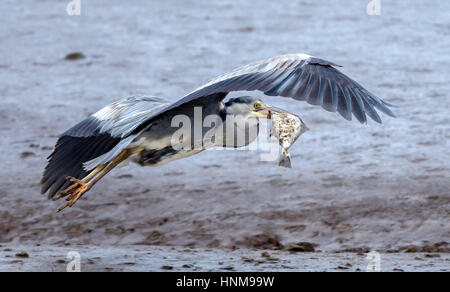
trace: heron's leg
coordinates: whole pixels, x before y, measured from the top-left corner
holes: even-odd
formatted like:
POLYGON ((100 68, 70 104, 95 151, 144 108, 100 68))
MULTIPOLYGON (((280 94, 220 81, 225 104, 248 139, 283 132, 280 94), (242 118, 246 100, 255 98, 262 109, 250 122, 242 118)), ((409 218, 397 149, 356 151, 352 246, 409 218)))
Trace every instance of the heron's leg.
POLYGON ((84 183, 88 183, 93 177, 107 166, 107 163, 101 165, 97 167, 86 176, 83 179, 79 180, 72 177, 67 177, 65 178, 73 184, 71 185, 65 189, 55 196, 54 195, 53 200, 57 200, 70 194, 75 189, 84 183))
POLYGON ((104 169, 107 165, 107 163, 102 165, 101 165, 97 167, 92 171, 85 177, 81 180, 82 182, 86 183, 90 181, 95 175, 104 169))
MULTIPOLYGON (((73 178, 68 178, 76 187, 68 191, 66 195, 70 192, 70 196, 65 200, 69 201, 64 205, 59 208, 58 212, 63 210, 64 208, 73 206, 79 198, 93 186, 97 182, 108 173, 115 167, 132 155, 143 150, 145 148, 139 147, 140 148, 128 149, 124 150, 117 156, 107 164, 100 168, 99 167, 95 169, 84 178, 80 180, 73 178)), ((63 191, 64 193, 67 189, 63 191)), ((72 186, 68 187, 71 188, 72 186)))

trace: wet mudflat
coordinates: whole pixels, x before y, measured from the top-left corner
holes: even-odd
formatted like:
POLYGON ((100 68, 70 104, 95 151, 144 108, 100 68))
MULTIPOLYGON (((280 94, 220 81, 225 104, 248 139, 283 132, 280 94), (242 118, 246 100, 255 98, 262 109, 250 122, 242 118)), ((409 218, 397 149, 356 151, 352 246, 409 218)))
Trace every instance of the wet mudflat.
POLYGON ((183 263, 202 270, 216 270, 231 266, 236 270, 268 269, 291 270, 333 270, 350 262, 349 270, 364 269, 365 257, 328 252, 354 250, 403 251, 382 256, 386 269, 448 269, 447 257, 415 259, 415 255, 402 253, 410 247, 412 251, 448 252, 450 233, 450 141, 449 25, 449 2, 383 1, 382 15, 370 17, 366 14, 364 1, 347 1, 331 4, 327 1, 214 1, 164 2, 84 1, 81 17, 65 15, 66 2, 53 0, 31 4, 27 1, 3 1, 0 57, 0 243, 15 252, 2 251, 0 269, 65 269, 57 263, 70 248, 81 245, 82 259, 94 261, 82 265, 87 270, 159 270, 164 264, 181 271, 183 263), (314 106, 282 98, 262 97, 264 101, 300 115, 310 129, 291 149, 292 169, 280 169, 275 162, 262 162, 258 151, 210 151, 156 168, 127 167, 113 171, 72 208, 57 214, 56 209, 62 203, 49 201, 39 193, 39 182, 44 166, 58 135, 88 115, 121 97, 137 94, 155 95, 174 101, 215 76, 252 61, 276 55, 297 52, 308 53, 343 65, 342 71, 385 100, 396 105, 397 120, 383 116, 384 124, 350 122, 314 106), (304 254, 270 253, 280 261, 258 263, 261 251, 300 241, 309 241, 325 253, 304 254), (16 258, 15 253, 21 245, 28 246, 29 258, 16 258), (229 244, 240 248, 233 252, 224 250, 229 244), (241 256, 252 258, 254 262, 242 261, 241 256), (134 245, 154 245, 163 247, 138 247, 134 245), (173 250, 166 245, 179 246, 173 250))
MULTIPOLYGON (((80 271, 105 271, 109 272, 128 271, 178 271, 182 272, 201 271, 297 271, 364 272, 373 267, 370 263, 372 258, 368 258, 367 254, 314 252, 315 253, 293 253, 282 251, 246 249, 231 250, 227 249, 188 248, 157 246, 110 247, 76 246, 67 247, 44 246, 37 247, 19 246, 14 249, 0 248, 0 271, 66 271, 68 266, 73 267, 70 263, 74 258, 67 258, 68 252, 78 252, 80 256, 80 271), (26 251, 27 255, 25 258, 19 251, 26 251)), ((380 253, 380 270, 386 272, 419 271, 431 271, 444 272, 449 270, 450 255, 446 253, 380 253)))

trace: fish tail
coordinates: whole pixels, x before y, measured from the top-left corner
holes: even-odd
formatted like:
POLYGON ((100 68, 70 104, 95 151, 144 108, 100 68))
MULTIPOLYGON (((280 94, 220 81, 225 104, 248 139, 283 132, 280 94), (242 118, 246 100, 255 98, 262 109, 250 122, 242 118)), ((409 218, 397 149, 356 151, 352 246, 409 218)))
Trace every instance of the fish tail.
POLYGON ((283 155, 283 153, 280 157, 278 165, 281 167, 290 168, 292 168, 291 164, 291 160, 289 154, 287 155, 283 155))

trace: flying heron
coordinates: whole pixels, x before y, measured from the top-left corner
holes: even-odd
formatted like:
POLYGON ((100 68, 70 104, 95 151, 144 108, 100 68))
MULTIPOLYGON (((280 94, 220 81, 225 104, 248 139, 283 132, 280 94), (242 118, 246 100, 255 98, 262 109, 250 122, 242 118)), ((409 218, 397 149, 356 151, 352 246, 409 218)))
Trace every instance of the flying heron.
MULTIPOLYGON (((259 98, 243 96, 223 101, 228 93, 234 91, 260 91, 269 96, 283 96, 317 105, 330 112, 338 112, 344 119, 351 120, 353 115, 360 123, 366 123, 367 119, 366 114, 376 122, 382 123, 376 109, 394 118, 393 112, 389 109, 392 105, 377 97, 338 70, 340 66, 328 61, 305 54, 291 54, 270 58, 241 67, 218 77, 171 104, 161 99, 152 97, 130 97, 119 100, 103 108, 63 133, 59 138, 53 152, 50 156, 41 181, 42 193, 48 192, 48 197, 55 200, 66 197, 67 202, 57 210, 73 206, 81 196, 117 165, 131 161, 143 166, 155 166, 193 155, 213 146, 232 147, 243 147, 255 140, 257 135, 248 135, 243 141, 219 142, 190 148, 178 148, 176 144, 188 140, 196 140, 191 137, 182 137, 175 144, 172 138, 177 129, 171 125, 172 119, 179 114, 193 120, 195 108, 201 107, 204 116, 215 115, 219 117, 210 130, 228 129, 229 115, 239 115, 245 120, 252 118, 263 118, 270 119, 270 112, 278 110, 269 107, 259 98)), ((258 132, 258 122, 244 126, 232 125, 233 132, 258 132)), ((205 136, 205 129, 200 133, 205 136)), ((231 134, 222 132, 225 136, 231 134)))

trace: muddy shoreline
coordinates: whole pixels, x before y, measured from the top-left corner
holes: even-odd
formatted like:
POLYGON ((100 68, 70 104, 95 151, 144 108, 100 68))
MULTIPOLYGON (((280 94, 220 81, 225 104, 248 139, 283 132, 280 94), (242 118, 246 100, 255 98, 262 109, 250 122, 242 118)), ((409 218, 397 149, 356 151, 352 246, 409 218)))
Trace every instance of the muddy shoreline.
MULTIPOLYGON (((256 271, 294 271, 365 272, 374 270, 369 264, 371 260, 365 253, 328 253, 324 252, 298 253, 291 253, 284 251, 246 249, 228 250, 230 249, 186 248, 181 247, 151 246, 105 247, 93 246, 73 246, 69 247, 45 246, 36 247, 28 246, 17 246, 12 249, 2 246, 0 250, 0 271, 49 271, 64 272, 71 269, 76 269, 71 264, 79 254, 79 267, 81 272, 110 272, 155 271, 197 272, 214 271, 218 272, 237 271, 241 272, 256 271)), ((380 253, 380 271, 391 272, 426 271, 449 272, 450 253, 380 253)))

